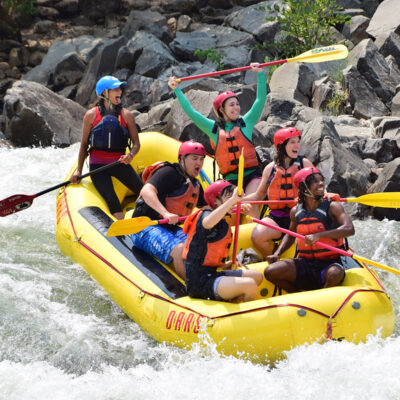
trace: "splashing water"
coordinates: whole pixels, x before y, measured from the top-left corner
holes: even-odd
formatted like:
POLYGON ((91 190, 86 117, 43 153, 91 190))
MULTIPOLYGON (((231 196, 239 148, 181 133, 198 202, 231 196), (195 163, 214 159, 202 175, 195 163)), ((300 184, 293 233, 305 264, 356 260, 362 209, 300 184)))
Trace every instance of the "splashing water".
MULTIPOLYGON (((104 400, 147 399, 218 399, 222 396, 231 399, 243 399, 251 396, 262 399, 313 399, 322 396, 326 399, 355 399, 362 398, 397 399, 400 395, 398 379, 400 351, 399 328, 397 323, 394 336, 386 339, 372 337, 364 344, 330 342, 300 346, 287 353, 284 359, 273 364, 254 364, 243 358, 224 357, 216 352, 214 345, 205 334, 202 345, 196 344, 188 351, 158 343, 148 336, 116 306, 104 291, 83 269, 61 253, 55 241, 55 191, 35 199, 29 209, 0 219, 0 399, 104 400)), ((65 180, 66 176, 78 153, 78 144, 66 149, 0 149, 2 168, 0 199, 19 193, 31 195, 65 180)), ((350 239, 351 246, 357 254, 400 269, 400 223, 392 221, 355 221, 356 235, 350 239)), ((381 270, 377 270, 392 299, 397 318, 400 314, 400 276, 381 270)))

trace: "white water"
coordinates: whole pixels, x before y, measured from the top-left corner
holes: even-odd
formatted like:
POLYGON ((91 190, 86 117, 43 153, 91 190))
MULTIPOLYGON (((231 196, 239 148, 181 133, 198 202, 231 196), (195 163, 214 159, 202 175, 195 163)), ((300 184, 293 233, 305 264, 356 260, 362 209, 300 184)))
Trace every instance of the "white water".
MULTIPOLYGON (((242 399, 251 397, 261 399, 400 399, 400 345, 398 322, 394 336, 383 340, 372 336, 366 344, 357 345, 335 342, 298 347, 288 353, 286 359, 272 366, 219 356, 211 344, 204 351, 197 347, 187 351, 157 343, 146 334, 115 305, 101 287, 88 276, 85 271, 60 252, 54 238, 55 202, 55 191, 35 199, 29 209, 0 219, 0 399, 104 400, 145 399, 242 399)), ((0 149, 1 166, 0 199, 19 193, 31 195, 64 180, 78 152, 78 146, 65 149, 0 149)), ((400 223, 395 221, 355 221, 356 234, 349 242, 357 254, 400 269, 400 223)), ((400 315, 400 276, 377 269, 392 298, 397 319, 400 315)))

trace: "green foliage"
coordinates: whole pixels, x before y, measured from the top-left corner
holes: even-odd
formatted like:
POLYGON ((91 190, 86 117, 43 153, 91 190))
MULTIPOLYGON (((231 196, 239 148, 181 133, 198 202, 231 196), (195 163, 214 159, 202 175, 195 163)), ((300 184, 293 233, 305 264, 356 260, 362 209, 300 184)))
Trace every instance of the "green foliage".
POLYGON ((212 62, 217 64, 217 70, 222 70, 224 69, 224 65, 222 63, 222 58, 225 54, 214 48, 210 48, 206 50, 204 50, 198 49, 194 51, 194 55, 199 58, 200 62, 204 62, 207 58, 211 60, 212 62))
MULTIPOLYGON (((274 65, 273 65, 269 67, 268 66, 267 74, 267 78, 266 78, 268 83, 270 83, 272 76, 274 72, 280 65, 278 64, 274 65)), ((267 55, 265 58, 265 62, 276 61, 277 59, 276 57, 274 60, 270 60, 270 59, 267 55)))
POLYGON ((30 15, 34 15, 38 12, 37 7, 37 0, 0 0, 0 5, 7 11, 8 15, 13 16, 17 13, 25 14, 30 15))
POLYGON ((342 108, 345 101, 348 96, 348 92, 342 90, 335 85, 335 86, 329 99, 327 103, 327 109, 329 110, 330 114, 334 116, 338 116, 341 112, 341 108, 342 108))
POLYGON ((318 45, 327 45, 335 43, 330 28, 341 24, 348 23, 351 21, 350 17, 340 13, 343 8, 338 5, 335 0, 282 0, 282 7, 276 4, 272 7, 268 6, 268 10, 277 16, 266 17, 266 21, 278 21, 285 35, 279 43, 275 43, 275 46, 280 49, 285 57, 292 57, 314 48, 318 45))

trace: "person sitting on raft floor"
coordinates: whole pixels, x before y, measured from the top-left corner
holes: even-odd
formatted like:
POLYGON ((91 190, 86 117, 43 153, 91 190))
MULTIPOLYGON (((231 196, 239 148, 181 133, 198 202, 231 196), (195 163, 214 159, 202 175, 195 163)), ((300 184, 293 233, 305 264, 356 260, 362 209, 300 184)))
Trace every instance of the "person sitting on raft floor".
POLYGON ((142 179, 146 182, 141 191, 132 217, 146 216, 153 220, 163 218, 169 220, 169 224, 150 226, 139 232, 130 236, 135 246, 167 264, 174 263, 175 270, 181 278, 185 279, 185 269, 182 257, 183 243, 187 237, 177 225, 178 217, 190 215, 194 207, 202 207, 206 204, 202 187, 196 178, 201 171, 206 153, 204 146, 200 143, 192 141, 187 141, 181 144, 178 154, 179 163, 158 162, 145 169, 142 175, 142 179))
MULTIPOLYGON (((260 117, 264 108, 267 94, 266 80, 264 71, 259 67, 259 63, 251 63, 251 69, 257 73, 257 97, 250 110, 241 118, 240 113, 240 105, 238 95, 231 91, 222 92, 213 100, 213 109, 217 117, 217 121, 207 118, 195 110, 178 86, 179 82, 175 76, 170 77, 168 84, 175 94, 183 110, 196 126, 208 136, 212 147, 215 152, 215 158, 223 178, 233 184, 237 186, 239 158, 242 148, 244 149, 244 176, 243 187, 246 194, 254 192, 257 188, 262 172, 259 167, 253 139, 253 129, 260 117)), ((249 213, 253 216, 258 218, 258 207, 254 206, 249 213)))
POLYGON ((314 243, 318 241, 339 248, 344 248, 344 239, 354 234, 355 230, 351 220, 340 203, 333 202, 329 199, 323 199, 325 188, 324 178, 319 170, 311 167, 303 169, 297 172, 294 178, 294 183, 300 192, 297 206, 293 207, 290 212, 290 230, 305 236, 305 239, 297 239, 297 258, 278 261, 281 254, 293 244, 294 237, 286 234, 281 243, 273 255, 266 257, 271 264, 264 269, 265 278, 289 293, 304 290, 312 290, 337 286, 342 282, 345 276, 345 272, 338 253, 314 243))
POLYGON ((209 207, 202 210, 197 211, 188 217, 184 224, 183 231, 188 235, 184 246, 183 257, 185 261, 187 293, 190 297, 223 301, 238 300, 249 301, 257 298, 258 292, 258 285, 263 281, 261 272, 254 270, 229 270, 217 271, 217 267, 229 268, 233 261, 225 262, 228 257, 232 238, 231 229, 225 218, 241 198, 238 194, 238 189, 225 180, 218 180, 205 189, 204 195, 209 207))
POLYGON ((93 184, 106 202, 111 213, 115 218, 120 220, 124 219, 122 208, 112 182, 112 177, 116 178, 131 190, 137 196, 144 184, 130 164, 140 148, 139 138, 134 117, 130 111, 123 107, 121 102, 122 90, 127 84, 112 76, 104 76, 96 83, 96 93, 99 98, 98 102, 86 112, 83 121, 81 142, 79 151, 77 168, 68 179, 74 184, 79 183, 78 178, 82 173, 83 165, 89 149, 89 167, 91 171, 120 160, 120 164, 114 166, 91 177, 93 184), (132 147, 127 155, 125 153, 129 143, 130 138, 132 147))

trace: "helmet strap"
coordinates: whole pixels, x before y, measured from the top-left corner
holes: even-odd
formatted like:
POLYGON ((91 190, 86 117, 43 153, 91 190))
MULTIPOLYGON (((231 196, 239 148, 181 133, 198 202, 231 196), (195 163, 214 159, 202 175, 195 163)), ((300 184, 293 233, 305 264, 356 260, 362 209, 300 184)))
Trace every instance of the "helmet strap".
POLYGON ((305 181, 302 183, 304 183, 306 190, 304 193, 304 195, 317 201, 321 200, 324 197, 319 195, 317 196, 312 194, 305 181))

